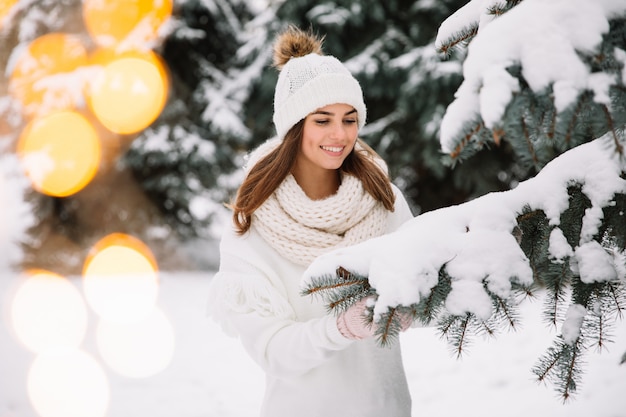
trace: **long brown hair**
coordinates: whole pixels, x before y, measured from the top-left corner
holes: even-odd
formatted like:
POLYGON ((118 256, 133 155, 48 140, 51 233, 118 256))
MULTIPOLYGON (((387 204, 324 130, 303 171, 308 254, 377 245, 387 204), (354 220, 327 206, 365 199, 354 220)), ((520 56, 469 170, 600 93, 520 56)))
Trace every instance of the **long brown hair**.
MULTIPOLYGON (((301 120, 289 130, 284 139, 278 146, 265 156, 260 159, 250 170, 239 189, 234 204, 229 205, 233 210, 233 221, 239 235, 246 233, 251 226, 252 214, 270 197, 291 171, 299 151, 304 129, 304 120, 301 120)), ((347 156, 339 170, 344 173, 357 177, 362 183, 365 190, 376 200, 381 202, 386 209, 390 211, 394 210, 395 197, 388 174, 375 162, 376 158, 380 159, 376 152, 358 137, 356 144, 351 153, 347 156)))

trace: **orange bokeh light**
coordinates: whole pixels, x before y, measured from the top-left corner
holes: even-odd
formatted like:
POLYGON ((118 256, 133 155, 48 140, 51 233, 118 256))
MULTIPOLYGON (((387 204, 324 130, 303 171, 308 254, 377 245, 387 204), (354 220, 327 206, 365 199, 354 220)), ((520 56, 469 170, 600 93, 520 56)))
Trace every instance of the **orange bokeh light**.
POLYGON ((110 47, 122 44, 137 47, 141 47, 158 38, 159 28, 171 17, 173 6, 172 0, 85 0, 83 4, 83 18, 88 31, 98 45, 110 47))
POLYGON ((105 127, 115 133, 126 134, 136 133, 148 127, 160 114, 166 103, 169 85, 166 72, 160 62, 149 54, 147 58, 129 55, 113 60, 106 65, 91 84, 88 93, 88 102, 94 114, 105 127))
POLYGON ((32 120, 24 129, 18 141, 17 150, 26 172, 36 190, 52 196, 63 197, 71 195, 81 190, 91 181, 97 172, 99 166, 101 154, 101 146, 97 133, 91 124, 84 116, 72 111, 62 111, 32 120))
POLYGON ((128 235, 120 233, 115 233, 105 237, 95 244, 88 255, 83 268, 83 284, 85 297, 89 305, 102 319, 112 322, 122 323, 135 322, 145 319, 153 310, 156 304, 158 292, 157 266, 155 258, 149 248, 140 240, 128 235))
POLYGON ((24 114, 28 117, 41 116, 60 110, 72 109, 82 103, 83 81, 84 77, 75 75, 77 70, 85 67, 88 63, 88 55, 85 47, 77 36, 63 33, 49 33, 34 40, 29 45, 19 56, 10 77, 9 86, 9 91, 22 105, 24 114))

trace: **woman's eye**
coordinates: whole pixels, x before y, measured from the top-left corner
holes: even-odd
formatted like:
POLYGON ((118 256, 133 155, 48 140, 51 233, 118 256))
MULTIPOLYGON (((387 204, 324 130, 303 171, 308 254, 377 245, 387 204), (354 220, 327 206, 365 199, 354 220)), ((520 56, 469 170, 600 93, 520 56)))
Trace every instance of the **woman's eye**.
POLYGON ((325 119, 317 119, 319 120, 315 120, 315 123, 319 125, 324 125, 328 124, 329 121, 325 119))
POLYGON ((353 124, 357 123, 357 120, 355 119, 348 119, 344 120, 344 123, 347 124, 353 124))

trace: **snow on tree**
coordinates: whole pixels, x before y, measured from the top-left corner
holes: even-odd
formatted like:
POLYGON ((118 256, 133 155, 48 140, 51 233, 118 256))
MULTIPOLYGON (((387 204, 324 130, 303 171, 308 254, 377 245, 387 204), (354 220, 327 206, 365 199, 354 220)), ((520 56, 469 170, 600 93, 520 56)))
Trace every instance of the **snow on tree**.
POLYGON ((212 232, 209 226, 214 217, 222 214, 223 208, 221 204, 235 188, 238 179, 230 177, 240 165, 243 152, 249 147, 251 132, 242 116, 244 104, 250 95, 253 83, 260 75, 270 57, 262 52, 268 35, 264 25, 271 16, 271 8, 263 12, 251 1, 221 1, 185 0, 178 2, 176 25, 163 44, 163 56, 171 71, 173 83, 172 100, 158 121, 143 132, 134 142, 125 159, 149 196, 164 210, 173 229, 185 237, 210 237, 212 232))
POLYGON ((545 305, 544 318, 561 331, 533 370, 539 381, 551 381, 564 400, 575 393, 581 380, 584 354, 592 347, 603 349, 611 340, 611 328, 622 318, 626 308, 626 136, 624 132, 626 94, 626 4, 616 0, 527 0, 521 1, 473 0, 444 21, 438 33, 437 46, 445 54, 459 44, 470 42, 463 66, 464 79, 442 120, 440 143, 451 162, 463 161, 485 146, 510 142, 520 161, 541 171, 509 191, 488 194, 462 204, 425 213, 406 223, 395 233, 324 255, 313 263, 304 276, 303 294, 322 296, 331 310, 342 311, 364 296, 375 295, 371 318, 376 324, 380 344, 392 343, 399 330, 398 314, 411 314, 418 322, 438 326, 459 356, 464 352, 473 335, 484 333, 492 335, 502 328, 516 328, 522 319, 517 312, 518 303, 527 296, 541 297, 545 305))
POLYGON ((3 204, 0 210, 0 276, 15 269, 23 257, 20 245, 28 241, 27 231, 35 222, 31 207, 26 198, 29 183, 22 173, 19 163, 15 155, 4 153, 0 148, 0 195, 10 199, 10 204, 3 204))

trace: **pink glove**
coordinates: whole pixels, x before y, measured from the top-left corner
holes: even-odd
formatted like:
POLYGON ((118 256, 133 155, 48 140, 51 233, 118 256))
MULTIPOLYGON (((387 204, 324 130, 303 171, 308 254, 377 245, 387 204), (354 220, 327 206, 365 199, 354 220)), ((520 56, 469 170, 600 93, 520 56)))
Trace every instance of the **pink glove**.
POLYGON ((400 321, 401 327, 400 331, 403 332, 409 329, 410 327, 413 323, 414 319, 412 314, 405 313, 405 314, 400 313, 400 321))
MULTIPOLYGON (((371 337, 375 334, 377 327, 374 323, 368 323, 366 314, 368 302, 372 297, 365 297, 347 309, 337 317, 337 325, 338 329, 343 336, 352 340, 359 340, 371 337)), ((413 318, 411 314, 400 314, 400 331, 403 332, 409 328, 413 322, 413 318)))
POLYGON ((343 312, 337 317, 337 326, 340 333, 345 337, 352 340, 359 340, 371 337, 375 334, 376 328, 374 324, 367 323, 367 318, 366 314, 368 301, 372 297, 363 298, 343 312))

